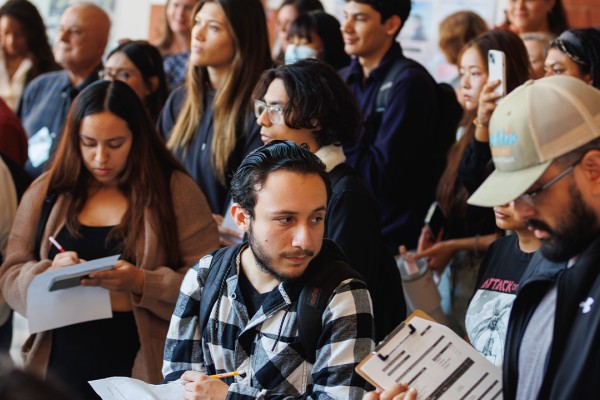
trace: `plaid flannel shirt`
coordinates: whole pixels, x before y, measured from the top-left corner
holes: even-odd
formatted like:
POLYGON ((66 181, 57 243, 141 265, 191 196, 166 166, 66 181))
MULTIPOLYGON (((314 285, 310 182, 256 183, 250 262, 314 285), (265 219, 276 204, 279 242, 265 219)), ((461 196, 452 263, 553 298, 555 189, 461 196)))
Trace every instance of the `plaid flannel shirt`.
MULTIPOLYGON (((301 289, 284 281, 269 296, 253 317, 249 317, 238 284, 238 273, 228 277, 218 305, 213 306, 204 333, 199 332, 199 301, 212 259, 211 254, 203 258, 189 270, 183 281, 178 301, 168 331, 164 354, 163 373, 166 381, 176 380, 187 369, 213 374, 239 370, 246 372, 245 376, 238 376, 225 380, 230 385, 227 399, 282 399, 303 398, 326 399, 362 399, 367 384, 353 369, 373 348, 373 322, 371 301, 365 282, 353 279, 345 280, 335 290, 322 316, 323 331, 314 366, 304 359, 299 335, 297 314, 293 305, 301 289)), ((238 268, 234 259, 232 268, 238 268)))

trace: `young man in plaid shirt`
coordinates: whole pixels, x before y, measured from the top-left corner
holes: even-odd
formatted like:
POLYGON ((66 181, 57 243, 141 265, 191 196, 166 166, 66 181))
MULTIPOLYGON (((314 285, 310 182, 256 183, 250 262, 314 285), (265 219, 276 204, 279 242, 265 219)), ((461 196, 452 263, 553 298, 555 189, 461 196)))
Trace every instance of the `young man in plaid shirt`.
POLYGON ((232 181, 232 195, 234 202, 231 212, 237 226, 247 234, 248 241, 236 247, 234 257, 218 257, 218 252, 203 258, 186 275, 167 336, 163 369, 166 382, 180 378, 185 381, 186 399, 205 398, 251 399, 306 398, 361 399, 367 384, 356 374, 354 368, 373 348, 373 322, 371 302, 366 285, 362 280, 350 278, 342 281, 331 294, 321 317, 322 329, 313 363, 309 362, 300 338, 297 300, 304 284, 316 270, 345 257, 334 243, 323 239, 326 208, 330 187, 324 165, 315 155, 291 142, 274 141, 250 154, 238 169, 232 181), (217 283, 219 292, 204 331, 199 330, 200 298, 214 257, 222 261, 211 268, 227 268, 226 280, 217 283), (221 380, 208 375, 240 370, 240 375, 221 380))

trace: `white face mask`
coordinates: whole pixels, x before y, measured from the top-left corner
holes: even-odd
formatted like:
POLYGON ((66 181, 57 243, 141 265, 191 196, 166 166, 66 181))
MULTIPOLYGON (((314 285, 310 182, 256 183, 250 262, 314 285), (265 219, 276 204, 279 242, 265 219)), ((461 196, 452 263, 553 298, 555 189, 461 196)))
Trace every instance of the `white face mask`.
POLYGON ((302 45, 287 44, 289 45, 286 48, 284 60, 285 64, 292 64, 300 60, 310 58, 314 58, 316 59, 318 55, 318 51, 312 48, 302 45))

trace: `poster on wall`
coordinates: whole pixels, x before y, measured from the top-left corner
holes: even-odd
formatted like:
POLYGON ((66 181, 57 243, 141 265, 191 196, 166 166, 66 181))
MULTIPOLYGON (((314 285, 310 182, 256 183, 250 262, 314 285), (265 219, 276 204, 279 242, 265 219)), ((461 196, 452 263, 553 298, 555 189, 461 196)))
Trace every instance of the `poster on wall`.
MULTIPOLYGON (((462 10, 469 10, 477 13, 492 27, 498 23, 498 16, 501 12, 503 0, 413 0, 410 14, 397 39, 401 44, 405 55, 422 63, 438 81, 453 82, 458 74, 456 67, 448 64, 438 46, 439 30, 439 24, 444 18, 453 13, 462 10)), ((336 0, 332 10, 333 14, 341 21, 343 21, 343 8, 346 0, 336 0)))
POLYGON ((497 9, 499 1, 485 0, 413 0, 410 14, 398 38, 403 48, 405 55, 422 63, 438 81, 451 82, 456 81, 458 74, 457 68, 447 62, 438 45, 439 37, 439 25, 444 18, 458 11, 467 10, 477 13, 492 27, 496 24, 497 9))

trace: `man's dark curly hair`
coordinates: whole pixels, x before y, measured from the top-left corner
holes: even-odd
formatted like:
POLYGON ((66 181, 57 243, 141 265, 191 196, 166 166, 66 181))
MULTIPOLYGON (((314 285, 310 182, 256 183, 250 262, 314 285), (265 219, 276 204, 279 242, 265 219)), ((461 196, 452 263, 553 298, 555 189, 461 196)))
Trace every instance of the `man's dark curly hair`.
POLYGON ((258 192, 270 174, 277 171, 288 171, 306 175, 317 174, 323 179, 327 192, 327 199, 329 199, 331 191, 330 180, 324 164, 317 156, 302 146, 297 145, 291 141, 274 140, 250 153, 243 161, 234 175, 231 184, 231 193, 233 201, 237 203, 254 218, 254 211, 258 192))

